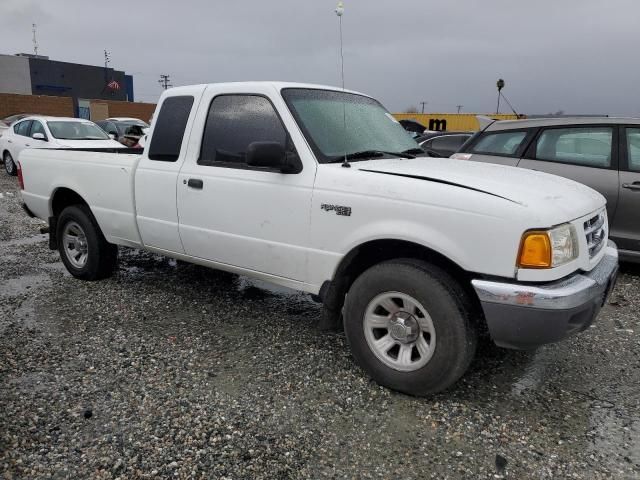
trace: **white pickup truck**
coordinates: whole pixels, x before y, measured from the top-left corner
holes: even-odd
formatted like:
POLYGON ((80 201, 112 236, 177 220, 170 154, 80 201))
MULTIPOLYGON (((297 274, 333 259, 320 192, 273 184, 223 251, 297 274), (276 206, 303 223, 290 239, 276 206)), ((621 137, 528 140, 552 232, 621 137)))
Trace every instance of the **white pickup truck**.
POLYGON ((486 329, 495 343, 507 348, 529 348, 562 339, 591 325, 614 284, 618 265, 616 246, 609 241, 604 198, 592 189, 560 177, 505 166, 420 157, 416 143, 377 101, 359 93, 321 86, 266 82, 199 85, 171 89, 162 94, 144 153, 28 149, 19 155, 21 191, 28 212, 50 222, 50 248, 57 248, 66 267, 77 278, 94 281, 111 275, 117 263, 117 246, 146 249, 181 260, 258 278, 310 293, 324 303, 321 328, 343 327, 356 360, 378 383, 409 394, 422 395, 443 390, 461 378, 473 358, 479 332, 486 329))

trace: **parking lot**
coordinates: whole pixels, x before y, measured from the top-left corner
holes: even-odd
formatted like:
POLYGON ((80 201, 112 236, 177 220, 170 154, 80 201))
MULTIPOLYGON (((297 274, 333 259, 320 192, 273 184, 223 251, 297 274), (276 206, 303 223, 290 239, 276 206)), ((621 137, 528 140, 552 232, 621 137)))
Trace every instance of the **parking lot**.
POLYGON ((322 307, 302 294, 142 252, 121 249, 119 271, 113 278, 99 282, 82 282, 70 276, 39 230, 44 224, 23 214, 15 178, 0 176, 0 448, 0 469, 6 478, 578 478, 639 478, 640 466, 640 268, 624 266, 615 291, 596 324, 578 337, 531 352, 505 351, 483 344, 469 373, 451 390, 430 398, 412 398, 375 385, 352 361, 343 334, 320 332, 316 326, 322 307))

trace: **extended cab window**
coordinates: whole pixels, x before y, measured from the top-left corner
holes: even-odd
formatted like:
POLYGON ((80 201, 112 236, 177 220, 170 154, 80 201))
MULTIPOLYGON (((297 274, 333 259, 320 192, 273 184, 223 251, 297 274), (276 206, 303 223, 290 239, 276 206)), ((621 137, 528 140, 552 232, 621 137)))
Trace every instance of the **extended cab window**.
POLYGON ((166 98, 162 104, 159 115, 156 120, 149 150, 149 159, 152 160, 174 162, 179 158, 183 139, 188 119, 194 100, 193 96, 176 96, 166 98))
POLYGON ((267 98, 255 95, 222 95, 215 98, 210 105, 202 142, 200 155, 198 163, 202 165, 217 166, 242 167, 246 166, 246 153, 250 144, 254 142, 277 142, 291 150, 292 146, 288 144, 288 135, 279 117, 271 103, 267 98))
POLYGON ((544 130, 539 137, 536 146, 536 159, 575 164, 591 167, 610 167, 611 163, 613 128, 609 127, 577 127, 573 128, 552 128, 544 130))
POLYGON ((523 131, 507 131, 498 133, 487 133, 481 136, 479 140, 471 147, 470 152, 473 153, 494 155, 511 156, 515 155, 526 136, 527 132, 523 131))

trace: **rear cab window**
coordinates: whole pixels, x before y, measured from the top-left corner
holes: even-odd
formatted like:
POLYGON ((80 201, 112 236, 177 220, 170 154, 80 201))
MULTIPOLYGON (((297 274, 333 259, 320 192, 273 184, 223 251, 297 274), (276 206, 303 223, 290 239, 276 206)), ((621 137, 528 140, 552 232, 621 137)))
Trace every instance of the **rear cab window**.
POLYGON ((153 133, 150 144, 148 158, 152 160, 170 162, 175 162, 178 158, 180 154, 187 123, 194 101, 194 97, 185 95, 183 96, 175 96, 166 98, 163 102, 156 120, 153 133))

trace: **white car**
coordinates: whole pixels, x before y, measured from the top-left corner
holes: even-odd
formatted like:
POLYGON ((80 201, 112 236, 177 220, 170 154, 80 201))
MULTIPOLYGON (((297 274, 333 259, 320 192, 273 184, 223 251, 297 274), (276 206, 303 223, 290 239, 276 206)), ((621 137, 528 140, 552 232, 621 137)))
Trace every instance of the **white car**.
POLYGON ((378 383, 416 396, 441 391, 460 378, 473 358, 480 331, 487 329, 496 344, 510 348, 529 348, 560 340, 591 326, 617 278, 617 248, 609 242, 605 197, 585 186, 564 178, 518 168, 440 158, 419 158, 422 150, 381 104, 366 95, 324 86, 266 82, 182 86, 163 92, 144 151, 137 156, 126 150, 100 151, 25 151, 21 156, 19 181, 27 212, 49 221, 50 248, 57 248, 68 271, 78 279, 95 280, 111 276, 117 264, 118 245, 146 250, 196 264, 234 272, 307 292, 324 303, 321 328, 343 328, 355 359, 378 383))
POLYGON ((112 139, 101 129, 91 121, 81 119, 61 117, 29 116, 12 124, 0 138, 0 152, 7 174, 12 175, 17 175, 16 162, 21 151, 27 148, 123 148, 122 144, 112 139))

